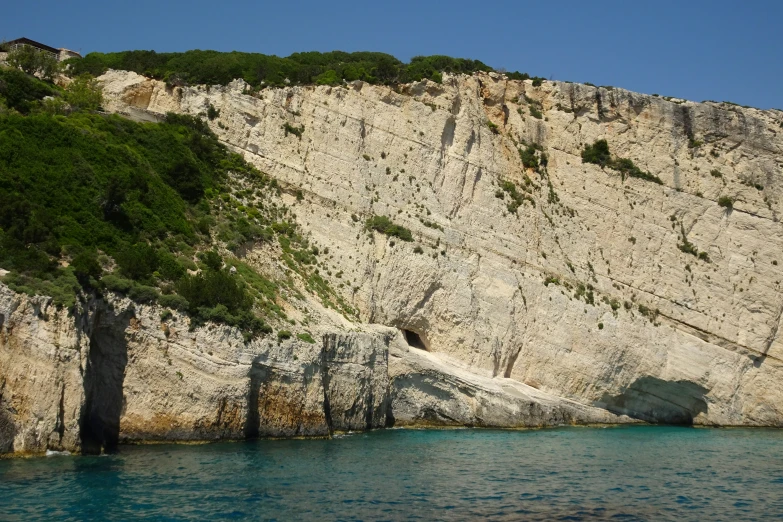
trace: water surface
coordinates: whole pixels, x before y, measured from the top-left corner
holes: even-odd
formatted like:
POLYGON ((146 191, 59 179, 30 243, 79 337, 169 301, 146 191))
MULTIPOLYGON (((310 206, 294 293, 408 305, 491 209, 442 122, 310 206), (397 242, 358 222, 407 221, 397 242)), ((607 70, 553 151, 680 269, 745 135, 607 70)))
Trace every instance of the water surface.
POLYGON ((387 430, 326 440, 268 440, 214 444, 123 447, 118 455, 95 457, 56 457, 0 461, 0 520, 73 519, 82 520, 146 518, 160 520, 250 519, 255 520, 508 520, 777 520, 783 518, 783 431, 760 429, 701 429, 662 427, 614 427, 610 428, 571 428, 525 431, 463 430, 387 430))

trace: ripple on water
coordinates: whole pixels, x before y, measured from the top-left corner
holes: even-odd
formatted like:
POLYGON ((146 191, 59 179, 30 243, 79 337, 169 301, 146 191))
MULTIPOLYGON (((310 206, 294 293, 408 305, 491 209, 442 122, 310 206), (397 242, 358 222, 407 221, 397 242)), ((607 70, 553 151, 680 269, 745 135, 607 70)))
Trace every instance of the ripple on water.
POLYGON ((465 430, 453 431, 392 430, 363 434, 350 434, 331 440, 265 441, 188 446, 147 446, 123 448, 119 454, 105 457, 58 456, 46 459, 16 459, 0 461, 0 520, 92 520, 137 518, 179 520, 208 520, 215 519, 430 520, 481 519, 502 520, 713 520, 778 519, 783 517, 783 458, 780 451, 783 433, 775 430, 714 430, 660 427, 619 427, 615 428, 520 431, 465 430))

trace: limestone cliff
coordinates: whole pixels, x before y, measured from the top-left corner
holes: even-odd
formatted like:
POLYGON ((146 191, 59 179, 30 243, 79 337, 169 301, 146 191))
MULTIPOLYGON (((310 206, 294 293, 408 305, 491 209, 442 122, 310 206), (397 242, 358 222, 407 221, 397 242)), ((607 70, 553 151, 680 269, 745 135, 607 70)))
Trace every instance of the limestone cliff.
POLYGON ((120 408, 118 435, 121 440, 227 438, 257 435, 326 435, 332 430, 413 424, 513 426, 640 420, 718 425, 783 425, 783 343, 777 335, 783 315, 782 276, 783 112, 671 99, 563 82, 512 81, 497 73, 445 77, 442 85, 426 81, 393 89, 356 82, 339 87, 294 87, 253 92, 242 80, 229 85, 173 88, 130 72, 111 71, 102 77, 108 109, 149 121, 168 111, 202 115, 213 108, 210 126, 220 139, 287 188, 282 197, 316 243, 330 247, 328 277, 358 313, 358 320, 324 319, 318 344, 259 342, 247 345, 227 328, 200 329, 173 340, 164 336, 155 311, 110 304, 114 311, 90 312, 74 321, 53 312, 46 321, 36 317, 42 302, 6 295, 1 351, 0 415, 12 415, 14 451, 77 443, 76 424, 103 399, 120 408), (619 171, 582 162, 581 150, 602 138, 616 157, 631 159, 649 178, 623 177, 619 171), (365 230, 364 221, 377 214, 414 231, 410 243, 365 230), (23 406, 7 405, 42 392, 44 381, 50 389, 31 422, 17 420, 23 406), (530 144, 540 168, 526 168, 520 155, 530 144), (124 375, 124 386, 106 393, 93 391, 116 385, 116 375, 124 375), (124 370, 109 367, 126 358, 124 370))
POLYGON ((92 300, 75 315, 53 307, 49 298, 20 296, 0 287, 0 453, 39 453, 50 449, 94 453, 113 450, 122 442, 235 439, 258 437, 328 436, 335 432, 417 424, 457 425, 548 426, 572 423, 626 422, 630 419, 558 399, 511 380, 485 379, 413 353, 396 330, 379 326, 365 326, 359 331, 329 331, 334 325, 319 326, 320 342, 290 341, 245 341, 236 329, 212 326, 189 331, 186 317, 175 315, 162 322, 159 307, 138 305, 112 295, 92 300))

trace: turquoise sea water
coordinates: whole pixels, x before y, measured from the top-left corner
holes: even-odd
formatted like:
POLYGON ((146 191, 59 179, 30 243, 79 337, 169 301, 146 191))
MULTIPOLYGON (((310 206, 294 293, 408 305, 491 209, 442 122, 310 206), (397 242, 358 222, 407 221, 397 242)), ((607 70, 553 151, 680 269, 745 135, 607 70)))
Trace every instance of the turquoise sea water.
POLYGON ((700 429, 665 427, 614 427, 610 428, 571 428, 525 431, 463 430, 388 430, 324 440, 268 440, 198 445, 167 445, 123 447, 118 455, 95 457, 56 457, 0 460, 0 520, 125 520, 129 519, 186 520, 248 519, 255 520, 672 520, 783 520, 783 431, 759 429, 700 429))

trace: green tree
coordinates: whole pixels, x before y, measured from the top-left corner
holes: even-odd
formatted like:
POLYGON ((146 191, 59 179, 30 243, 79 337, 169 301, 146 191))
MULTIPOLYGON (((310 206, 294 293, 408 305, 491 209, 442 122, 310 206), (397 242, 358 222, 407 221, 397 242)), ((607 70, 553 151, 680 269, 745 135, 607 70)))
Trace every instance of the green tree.
POLYGON ((7 68, 0 68, 0 98, 4 99, 5 103, 9 109, 13 109, 23 114, 29 114, 41 101, 44 97, 54 97, 58 96, 58 91, 55 87, 48 83, 44 82, 17 69, 7 68))
POLYGON ((64 96, 65 100, 71 107, 74 111, 93 111, 98 110, 102 103, 103 99, 101 86, 97 80, 92 76, 88 74, 83 74, 72 81, 65 90, 64 96))
POLYGON ((210 250, 199 254, 199 257, 209 269, 216 271, 220 270, 223 264, 223 260, 221 256, 214 250, 210 250))
POLYGON ((22 45, 8 53, 7 62, 12 66, 18 68, 31 75, 38 75, 44 79, 48 80, 52 80, 59 71, 59 64, 57 58, 49 52, 39 50, 31 46, 26 45, 22 45))
POLYGON ((97 259, 97 252, 93 249, 86 249, 76 255, 71 263, 71 265, 78 280, 84 287, 88 284, 90 276, 97 279, 102 275, 102 269, 97 259))
POLYGON ((337 74, 335 70, 329 70, 315 77, 315 85, 337 85, 340 81, 337 74))

